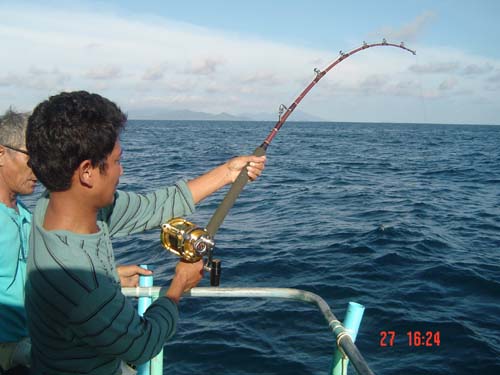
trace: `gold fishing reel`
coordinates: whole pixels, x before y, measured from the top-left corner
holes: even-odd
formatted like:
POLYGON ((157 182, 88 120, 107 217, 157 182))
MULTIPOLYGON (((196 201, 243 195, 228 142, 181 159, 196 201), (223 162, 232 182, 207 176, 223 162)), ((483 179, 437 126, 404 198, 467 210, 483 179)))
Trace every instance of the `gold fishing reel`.
POLYGON ((184 260, 191 263, 197 262, 207 255, 211 261, 211 252, 215 245, 214 240, 205 229, 201 228, 190 222, 182 218, 174 218, 163 224, 162 223, 161 239, 162 245, 169 251, 179 256, 184 260))

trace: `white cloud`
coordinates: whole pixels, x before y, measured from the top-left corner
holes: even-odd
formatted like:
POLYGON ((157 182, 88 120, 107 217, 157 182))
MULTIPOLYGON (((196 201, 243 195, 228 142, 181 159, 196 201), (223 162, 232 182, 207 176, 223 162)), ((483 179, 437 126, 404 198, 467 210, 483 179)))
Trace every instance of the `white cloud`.
POLYGON ((208 58, 193 62, 191 67, 186 69, 186 73, 190 74, 199 75, 210 75, 215 73, 220 66, 224 64, 223 61, 209 58, 208 58))
POLYGON ((53 88, 58 88, 62 87, 71 80, 71 75, 61 72, 56 68, 50 71, 35 67, 29 67, 27 71, 20 74, 12 73, 8 73, 0 77, 0 87, 2 86, 18 88, 23 88, 43 90, 49 90, 53 88))
POLYGON ((492 65, 488 63, 486 63, 481 65, 475 64, 470 64, 465 66, 463 70, 463 75, 473 76, 486 74, 492 72, 494 69, 492 65))
POLYGON ((23 82, 23 79, 15 74, 10 73, 0 77, 0 87, 7 87, 16 86, 23 82))
POLYGON ((436 18, 437 15, 431 11, 427 11, 418 16, 414 19, 408 23, 396 29, 392 27, 387 26, 380 29, 370 35, 371 37, 382 38, 386 38, 389 40, 411 42, 415 41, 436 18))
POLYGON ((147 68, 142 77, 143 80, 155 81, 159 80, 163 78, 167 68, 168 68, 168 64, 166 63, 162 63, 147 68))
POLYGON ((106 80, 119 78, 121 75, 121 68, 117 66, 101 66, 99 67, 95 67, 87 71, 84 75, 85 78, 96 80, 106 80))
POLYGON ((241 83, 246 85, 251 84, 258 84, 271 85, 283 83, 284 81, 278 78, 275 73, 271 72, 266 72, 262 71, 260 72, 256 72, 240 79, 241 83))
POLYGON ((360 82, 359 87, 365 90, 369 91, 374 89, 378 89, 382 88, 387 84, 388 78, 382 75, 378 74, 374 74, 367 77, 360 82))
POLYGON ((489 79, 490 82, 493 82, 500 83, 500 69, 497 69, 496 73, 492 76, 489 79))
POLYGON ((443 81, 439 86, 439 90, 446 91, 450 90, 456 87, 458 83, 457 79, 451 78, 443 81))
POLYGON ((459 68, 459 63, 455 62, 428 62, 430 63, 418 65, 417 64, 410 66, 409 70, 415 73, 426 74, 447 73, 451 73, 456 72, 459 68))

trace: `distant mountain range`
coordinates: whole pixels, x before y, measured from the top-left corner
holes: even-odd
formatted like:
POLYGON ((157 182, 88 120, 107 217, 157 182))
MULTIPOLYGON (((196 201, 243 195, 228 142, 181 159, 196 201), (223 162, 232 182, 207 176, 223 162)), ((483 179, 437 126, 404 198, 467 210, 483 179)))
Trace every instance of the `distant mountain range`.
MULTIPOLYGON (((187 110, 168 110, 160 108, 152 108, 148 109, 128 110, 128 118, 134 120, 184 120, 213 121, 278 121, 278 114, 260 113, 248 113, 237 115, 235 115, 224 112, 217 114, 187 110)), ((288 121, 328 121, 321 118, 298 110, 295 110, 290 116, 288 121)))

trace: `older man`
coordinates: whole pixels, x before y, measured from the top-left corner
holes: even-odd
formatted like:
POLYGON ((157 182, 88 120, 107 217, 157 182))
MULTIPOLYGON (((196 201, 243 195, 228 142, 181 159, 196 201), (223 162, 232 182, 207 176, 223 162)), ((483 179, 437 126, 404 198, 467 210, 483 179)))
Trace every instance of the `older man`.
POLYGON ((28 240, 31 224, 31 215, 27 208, 18 200, 18 195, 31 194, 34 190, 37 179, 27 164, 28 156, 25 145, 25 137, 28 115, 8 110, 0 121, 0 373, 4 372, 9 374, 24 373, 20 365, 25 365, 29 358, 29 344, 27 340, 26 317, 24 306, 24 287, 26 276, 26 263, 28 251, 28 240))

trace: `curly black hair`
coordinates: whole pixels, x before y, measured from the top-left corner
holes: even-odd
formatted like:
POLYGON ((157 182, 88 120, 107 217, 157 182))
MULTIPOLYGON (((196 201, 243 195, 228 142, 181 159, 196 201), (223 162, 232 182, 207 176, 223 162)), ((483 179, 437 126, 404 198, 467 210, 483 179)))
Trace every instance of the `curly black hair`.
POLYGON ((30 155, 29 165, 42 184, 50 191, 56 192, 68 190, 71 185, 71 179, 75 171, 84 160, 90 160, 93 167, 98 166, 103 174, 106 169, 105 160, 112 151, 127 118, 116 104, 97 94, 92 94, 85 91, 60 93, 39 104, 34 110, 29 119, 26 135, 26 146, 30 155))

